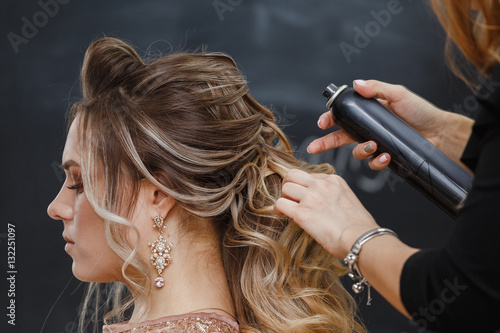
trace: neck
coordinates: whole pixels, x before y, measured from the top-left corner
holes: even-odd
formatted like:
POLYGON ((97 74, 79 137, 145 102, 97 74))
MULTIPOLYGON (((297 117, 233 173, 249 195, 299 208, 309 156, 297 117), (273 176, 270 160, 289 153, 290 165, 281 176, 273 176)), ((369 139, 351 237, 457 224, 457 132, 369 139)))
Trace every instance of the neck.
MULTIPOLYGON (((182 237, 172 237, 174 245, 171 253, 173 260, 171 264, 165 268, 162 275, 166 283, 161 289, 153 285, 150 297, 147 301, 150 305, 150 309, 146 316, 140 321, 156 319, 167 316, 196 312, 213 312, 232 319, 235 317, 234 308, 222 261, 218 239, 213 232, 207 231, 206 226, 197 230, 205 230, 202 234, 198 233, 192 236, 186 235, 182 237)), ((138 322, 138 314, 135 309, 130 321, 138 322)), ((151 275, 153 279, 157 277, 157 272, 152 270, 151 275)))

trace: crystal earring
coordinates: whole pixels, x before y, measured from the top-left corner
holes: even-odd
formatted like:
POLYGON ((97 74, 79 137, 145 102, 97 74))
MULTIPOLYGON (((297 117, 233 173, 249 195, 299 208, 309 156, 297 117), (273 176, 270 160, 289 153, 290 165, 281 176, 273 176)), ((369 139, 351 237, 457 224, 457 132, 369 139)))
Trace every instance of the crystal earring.
POLYGON ((167 244, 166 238, 163 238, 163 229, 166 228, 164 224, 164 220, 161 216, 157 216, 153 218, 154 223, 152 227, 156 227, 158 230, 158 239, 153 242, 148 244, 151 248, 151 257, 150 257, 152 265, 157 269, 159 276, 154 280, 156 287, 160 288, 164 286, 165 283, 162 277, 162 273, 163 269, 171 263, 172 259, 170 254, 173 244, 171 243, 167 244))

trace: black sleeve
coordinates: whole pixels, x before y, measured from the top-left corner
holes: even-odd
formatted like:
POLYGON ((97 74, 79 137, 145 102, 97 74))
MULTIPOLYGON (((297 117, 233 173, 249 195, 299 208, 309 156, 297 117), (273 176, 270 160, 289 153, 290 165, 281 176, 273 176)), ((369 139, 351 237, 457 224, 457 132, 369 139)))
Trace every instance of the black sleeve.
POLYGON ((477 158, 474 164, 475 174, 472 188, 459 215, 454 229, 442 248, 419 251, 408 259, 403 268, 400 284, 400 290, 403 303, 408 312, 419 325, 429 329, 444 332, 493 332, 500 329, 500 120, 496 117, 483 112, 484 119, 475 125, 469 146, 476 150, 477 158))

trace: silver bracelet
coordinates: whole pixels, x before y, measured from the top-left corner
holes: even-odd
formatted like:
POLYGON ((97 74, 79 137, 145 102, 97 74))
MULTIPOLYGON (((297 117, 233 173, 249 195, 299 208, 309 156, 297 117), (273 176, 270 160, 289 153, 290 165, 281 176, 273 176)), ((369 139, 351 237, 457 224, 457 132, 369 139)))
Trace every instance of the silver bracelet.
POLYGON ((355 281, 352 287, 353 291, 357 294, 361 293, 366 285, 368 289, 368 294, 367 305, 371 305, 372 297, 371 299, 370 285, 363 276, 360 271, 357 264, 359 254, 362 248, 362 245, 372 238, 383 235, 388 234, 393 236, 398 237, 396 233, 390 229, 384 228, 376 228, 365 233, 360 236, 356 241, 352 247, 350 251, 344 260, 344 264, 348 266, 349 271, 348 275, 351 279, 355 281))

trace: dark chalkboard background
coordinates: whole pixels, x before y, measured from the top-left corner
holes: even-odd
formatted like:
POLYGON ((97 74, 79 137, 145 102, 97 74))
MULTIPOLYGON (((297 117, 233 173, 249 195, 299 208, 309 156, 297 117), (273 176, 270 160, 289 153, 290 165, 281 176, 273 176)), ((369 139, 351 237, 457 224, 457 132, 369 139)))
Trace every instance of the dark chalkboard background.
MULTIPOLYGON (((349 147, 309 157, 304 149, 312 139, 323 134, 316 126, 317 117, 325 110, 325 99, 320 95, 327 83, 348 84, 357 78, 374 78, 404 85, 444 109, 458 109, 470 92, 450 74, 443 61, 444 34, 426 2, 406 0, 332 0, 288 1, 241 0, 173 1, 148 0, 140 1, 79 1, 59 0, 56 8, 54 0, 4 0, 1 4, 0 118, 1 130, 1 218, 0 237, 2 281, 0 332, 71 332, 81 302, 84 286, 71 276, 71 258, 63 251, 62 223, 50 220, 45 209, 62 185, 63 174, 57 170, 65 140, 65 113, 72 102, 80 96, 78 76, 85 49, 92 40, 105 35, 123 38, 138 47, 143 54, 159 52, 164 53, 195 49, 204 44, 211 51, 223 51, 233 56, 248 78, 250 90, 258 101, 271 105, 297 148, 297 155, 314 162, 331 162, 349 183, 381 225, 394 229, 406 243, 418 247, 440 246, 455 222, 389 171, 373 172, 364 163, 353 159, 349 147), (15 297, 7 297, 7 223, 15 225, 16 259, 15 297), (10 299, 15 299, 16 326, 7 325, 6 308, 10 299), (341 46, 353 52, 346 57, 341 46)), ((362 316, 370 332, 423 332, 376 295, 371 307, 364 306, 365 298, 358 297, 362 316)), ((472 106, 461 109, 473 113, 472 106)))

